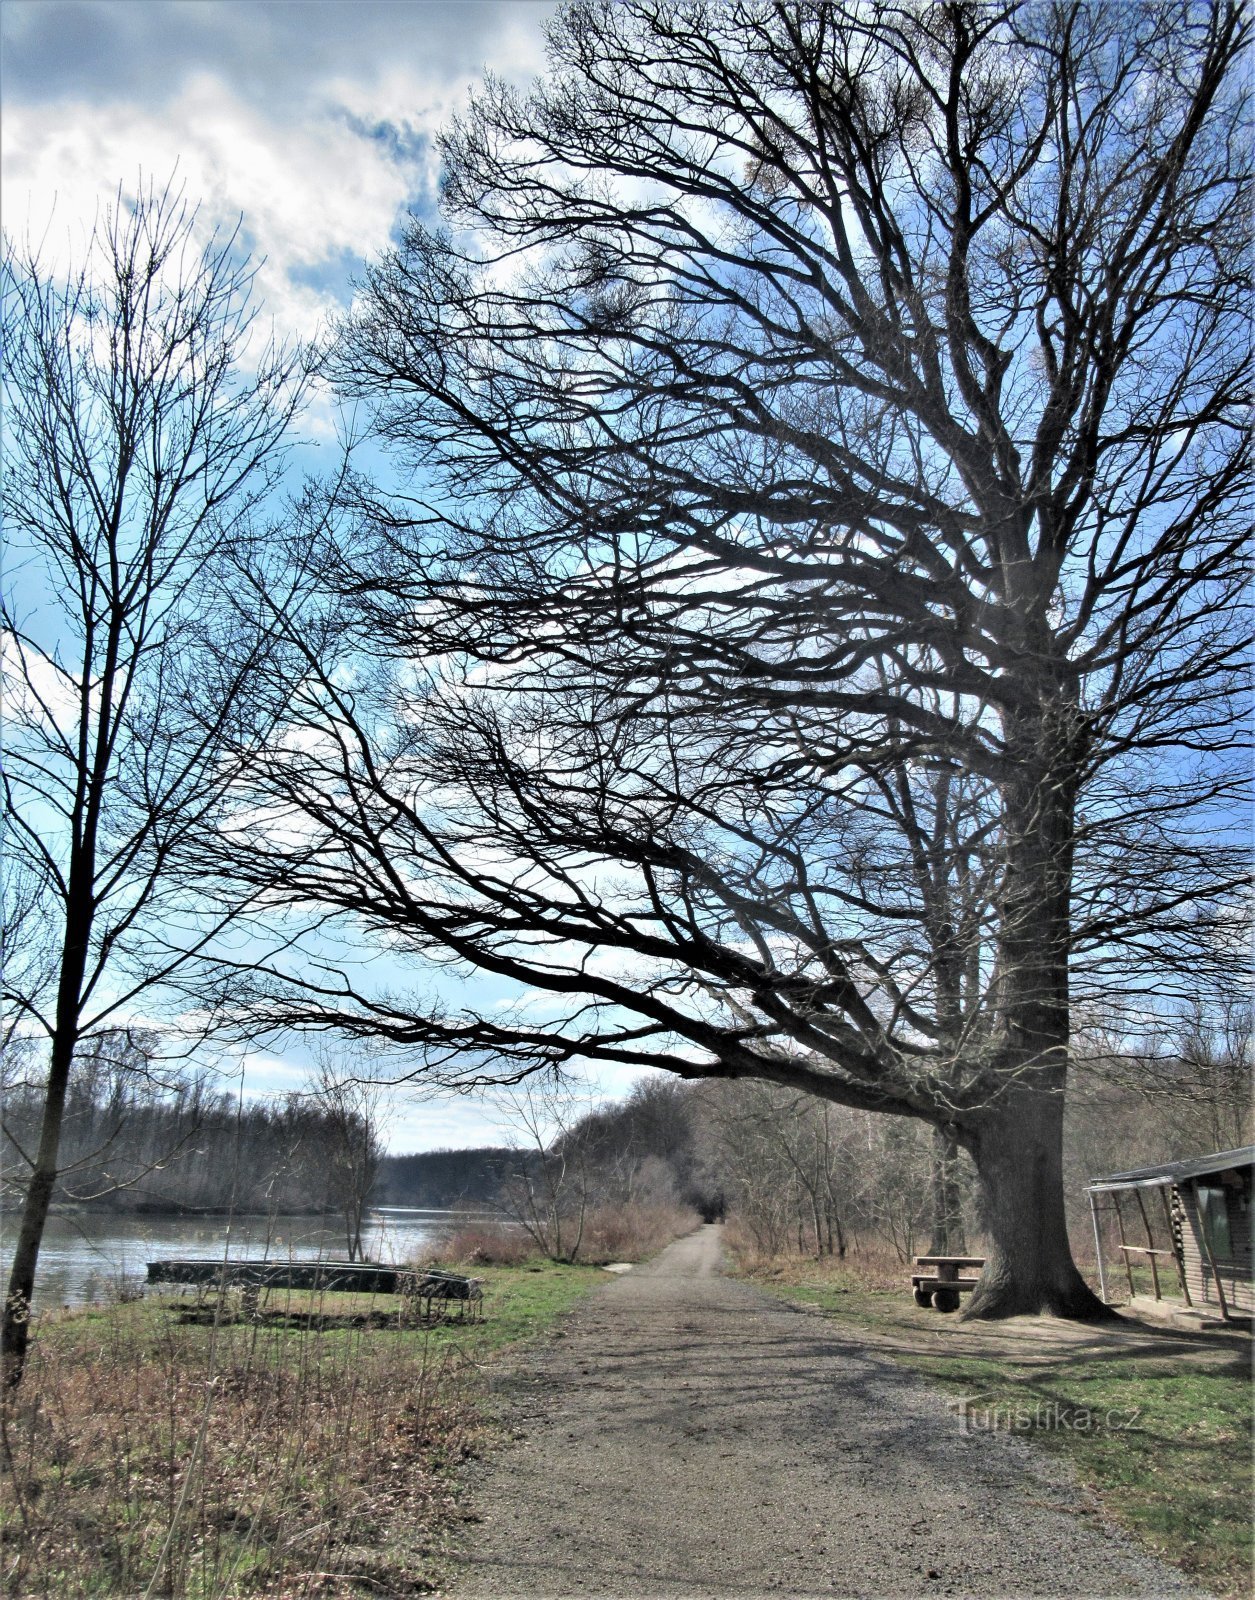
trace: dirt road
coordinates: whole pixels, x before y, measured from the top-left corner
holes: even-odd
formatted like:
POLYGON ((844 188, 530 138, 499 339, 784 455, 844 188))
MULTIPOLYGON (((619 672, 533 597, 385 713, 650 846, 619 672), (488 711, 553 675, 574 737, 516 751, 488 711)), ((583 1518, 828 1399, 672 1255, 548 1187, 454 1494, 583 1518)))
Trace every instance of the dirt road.
POLYGON ((500 1388, 516 1441, 493 1458, 471 1485, 469 1525, 453 1600, 588 1596, 626 1600, 649 1596, 747 1600, 756 1596, 1158 1596, 1196 1594, 1180 1575, 1138 1552, 1103 1523, 1060 1467, 1007 1435, 962 1433, 952 1404, 842 1331, 841 1322, 798 1312, 720 1274, 720 1229, 711 1225, 673 1244, 653 1262, 611 1281, 567 1320, 558 1338, 509 1373, 500 1388))

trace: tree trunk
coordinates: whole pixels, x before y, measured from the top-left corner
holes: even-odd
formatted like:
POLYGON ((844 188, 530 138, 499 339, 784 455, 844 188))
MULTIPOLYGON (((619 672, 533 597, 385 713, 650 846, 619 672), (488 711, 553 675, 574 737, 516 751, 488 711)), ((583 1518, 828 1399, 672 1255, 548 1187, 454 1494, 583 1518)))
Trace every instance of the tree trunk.
POLYGON ((833 1234, 835 1228, 836 1252, 839 1259, 844 1259, 847 1252, 847 1241, 840 1213, 834 1204, 830 1203, 828 1214, 829 1242, 829 1254, 832 1255, 833 1234))
POLYGON ((953 1136, 940 1127, 934 1127, 931 1179, 933 1219, 929 1253, 935 1255, 961 1255, 967 1253, 967 1248, 958 1171, 959 1148, 953 1136))
POLYGON ((54 1039, 48 1077, 38 1150, 24 1199, 21 1222, 14 1253, 3 1314, 3 1327, 0 1342, 5 1387, 16 1387, 22 1380, 28 1350, 31 1308, 39 1253, 58 1172, 59 1148, 73 1049, 54 1039))
POLYGON ((990 1244, 980 1282, 963 1313, 964 1319, 991 1319, 1044 1313, 1072 1319, 1097 1320, 1115 1316, 1086 1285, 1073 1262, 1065 1221, 1062 1163, 1063 1094, 1061 1081, 1057 1089, 1013 1089, 981 1118, 972 1150, 979 1180, 980 1222, 990 1244))
MULTIPOLYGON (((965 1143, 974 1157, 980 1184, 981 1223, 990 1243, 982 1279, 963 1315, 969 1319, 1044 1313, 1075 1319, 1097 1319, 1113 1315, 1083 1282, 1072 1258, 1065 1222, 1062 1153, 1064 1096, 1070 1037, 1069 959, 1071 886, 1077 788, 1087 739, 1086 725, 1064 685, 1043 673, 1019 712, 1003 719, 1009 777, 1004 790, 1003 874, 997 963, 991 993, 999 1023, 991 1061, 991 1098, 965 1118, 965 1143)), ((1030 628, 1020 646, 1035 652, 1045 647, 1030 628)))

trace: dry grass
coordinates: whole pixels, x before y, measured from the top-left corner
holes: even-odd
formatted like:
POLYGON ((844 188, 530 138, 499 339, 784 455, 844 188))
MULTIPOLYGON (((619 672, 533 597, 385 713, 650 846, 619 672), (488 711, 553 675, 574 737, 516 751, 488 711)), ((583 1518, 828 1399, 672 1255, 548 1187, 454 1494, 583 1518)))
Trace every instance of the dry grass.
POLYGON ((455 1514, 451 1468, 474 1449, 480 1424, 467 1391, 471 1374, 460 1353, 417 1332, 277 1328, 243 1320, 203 1328, 176 1324, 166 1308, 122 1304, 45 1323, 35 1341, 25 1381, 0 1412, 0 1452, 6 1483, 0 1515, 0 1588, 8 1596, 187 1596, 197 1600, 259 1593, 277 1597, 422 1593, 436 1585, 441 1533, 455 1514))
MULTIPOLYGON (((737 1270, 747 1276, 785 1285, 803 1283, 822 1284, 835 1291, 908 1292, 912 1267, 888 1241, 874 1235, 849 1235, 844 1258, 793 1252, 770 1254, 759 1249, 749 1228, 734 1215, 727 1221, 725 1233, 737 1270)), ((1082 1277, 1097 1294, 1100 1286, 1092 1239, 1079 1233, 1072 1238, 1074 1260, 1082 1277)), ((1108 1270, 1109 1286, 1119 1299, 1124 1278, 1122 1269, 1117 1283, 1114 1271, 1108 1270)), ((969 1240, 969 1249, 978 1256, 984 1252, 986 1243, 979 1237, 969 1240)), ((918 1254, 926 1251, 926 1239, 916 1247, 918 1254)), ((1149 1270, 1144 1273, 1146 1285, 1150 1284, 1149 1270)))
POLYGON ((468 1224, 441 1238, 426 1254, 420 1265, 441 1265, 472 1269, 477 1266, 488 1265, 512 1267, 522 1265, 539 1254, 533 1240, 520 1228, 506 1225, 468 1224))
MULTIPOLYGON (((693 1230, 700 1218, 689 1207, 635 1204, 592 1208, 586 1214, 577 1260, 588 1266, 624 1261, 639 1262, 654 1254, 674 1239, 693 1230)), ((424 1264, 438 1264, 470 1269, 481 1265, 517 1266, 544 1255, 532 1238, 519 1226, 469 1225, 442 1239, 424 1264)), ((564 1242, 577 1234, 575 1222, 565 1225, 564 1242)))
POLYGON ((631 1205, 622 1207, 603 1207, 590 1211, 586 1219, 579 1258, 592 1266, 615 1262, 639 1262, 655 1254, 674 1239, 692 1231, 699 1223, 698 1214, 689 1207, 653 1205, 631 1205))
POLYGON ((835 1291, 909 1291, 909 1268, 903 1264, 896 1250, 885 1241, 872 1237, 858 1236, 850 1237, 845 1257, 796 1254, 766 1254, 757 1246, 749 1229, 734 1216, 725 1224, 725 1238, 738 1272, 758 1280, 782 1285, 820 1282, 835 1291))

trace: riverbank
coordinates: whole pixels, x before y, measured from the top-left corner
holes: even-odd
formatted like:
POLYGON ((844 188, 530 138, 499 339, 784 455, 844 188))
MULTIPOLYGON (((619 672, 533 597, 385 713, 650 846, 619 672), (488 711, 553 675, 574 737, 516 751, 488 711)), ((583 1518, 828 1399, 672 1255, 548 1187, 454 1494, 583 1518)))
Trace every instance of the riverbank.
MULTIPOLYGON (((174 1257, 221 1259, 227 1256, 263 1256, 271 1260, 343 1258, 347 1249, 343 1225, 333 1218, 288 1212, 221 1216, 162 1213, 135 1214, 86 1209, 56 1211, 49 1217, 41 1250, 35 1300, 37 1310, 132 1297, 143 1289, 148 1261, 174 1257)), ((368 1213, 363 1239, 366 1254, 374 1260, 407 1261, 429 1254, 454 1230, 467 1224, 465 1214, 378 1209, 368 1213)), ((18 1222, 11 1210, 0 1218, 0 1253, 9 1258, 18 1222)))
POLYGON ((0 1566, 5 1594, 62 1600, 91 1595, 171 1595, 192 1600, 263 1594, 274 1597, 422 1593, 441 1585, 459 1515, 457 1470, 484 1443, 484 1363, 503 1348, 537 1337, 606 1277, 598 1268, 531 1261, 514 1268, 475 1267, 485 1281, 485 1321, 407 1326, 393 1297, 287 1294, 268 1309, 293 1313, 254 1321, 232 1296, 211 1325, 187 1325, 175 1306, 151 1300, 42 1314, 37 1322, 25 1381, 3 1404, 0 1439, 6 1492, 0 1498, 0 1566))
POLYGON ((1251 1341, 1248 1334, 1213 1330, 1195 1336, 1126 1321, 1098 1326, 1022 1317, 999 1323, 964 1323, 912 1304, 903 1267, 898 1285, 885 1287, 882 1271, 862 1273, 857 1262, 760 1257, 744 1252, 738 1266, 744 1279, 830 1321, 868 1350, 926 1378, 950 1397, 956 1425, 975 1433, 994 1431, 1023 1440, 1067 1466, 1090 1499, 1095 1512, 1106 1517, 1217 1596, 1247 1596, 1252 1572, 1251 1341))

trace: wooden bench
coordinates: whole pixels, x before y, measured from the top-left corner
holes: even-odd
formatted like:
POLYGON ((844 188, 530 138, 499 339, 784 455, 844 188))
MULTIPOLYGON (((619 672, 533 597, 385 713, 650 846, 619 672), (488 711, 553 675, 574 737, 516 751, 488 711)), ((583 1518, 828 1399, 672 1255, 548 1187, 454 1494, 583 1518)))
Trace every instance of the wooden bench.
POLYGON ((915 1303, 921 1307, 930 1306, 939 1312, 951 1312, 959 1308, 961 1294, 975 1288, 980 1280, 978 1276, 959 1276, 966 1269, 981 1269, 985 1263, 985 1258, 966 1256, 921 1256, 915 1258, 914 1265, 922 1270, 912 1274, 911 1281, 915 1303))

